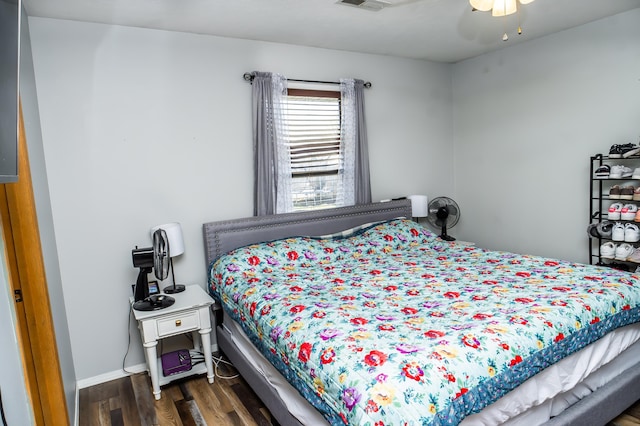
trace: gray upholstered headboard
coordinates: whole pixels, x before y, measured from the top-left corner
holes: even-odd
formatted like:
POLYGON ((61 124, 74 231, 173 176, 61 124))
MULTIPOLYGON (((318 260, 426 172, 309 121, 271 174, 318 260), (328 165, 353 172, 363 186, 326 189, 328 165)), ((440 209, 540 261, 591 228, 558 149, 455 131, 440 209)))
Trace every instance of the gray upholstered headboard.
POLYGON ((294 236, 305 236, 330 234, 371 222, 387 220, 399 217, 411 218, 412 211, 410 199, 385 202, 321 210, 263 216, 250 217, 225 221, 211 222, 203 224, 203 233, 207 268, 215 260, 222 255, 236 248, 260 242, 269 241, 294 236))

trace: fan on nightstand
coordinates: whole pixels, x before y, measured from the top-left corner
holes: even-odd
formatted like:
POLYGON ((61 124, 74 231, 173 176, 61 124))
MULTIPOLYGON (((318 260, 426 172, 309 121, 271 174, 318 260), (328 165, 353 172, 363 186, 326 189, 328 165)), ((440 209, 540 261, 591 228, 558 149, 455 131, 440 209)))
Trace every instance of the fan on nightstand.
POLYGON ((136 248, 132 250, 133 266, 140 268, 135 287, 133 308, 137 310, 148 311, 162 309, 170 306, 174 304, 175 298, 163 294, 155 295, 150 295, 149 290, 148 275, 153 269, 158 280, 163 280, 168 277, 169 265, 169 245, 166 232, 162 229, 157 229, 153 234, 153 242, 152 247, 142 248, 136 248))
POLYGON ((456 202, 450 198, 446 197, 436 197, 429 203, 427 220, 434 227, 440 227, 441 231, 439 238, 448 241, 454 241, 456 238, 447 235, 447 228, 451 228, 456 225, 460 217, 460 210, 456 202))
MULTIPOLYGON (((185 290, 185 285, 180 284, 176 284, 173 262, 173 258, 177 256, 181 255, 185 252, 181 225, 177 222, 173 222, 162 225, 159 225, 151 229, 152 238, 155 238, 156 232, 159 230, 163 230, 165 234, 166 238, 164 241, 165 252, 166 256, 169 260, 168 266, 171 271, 173 285, 164 287, 163 292, 169 294, 179 293, 185 290)), ((166 279, 168 273, 163 272, 163 276, 162 280, 166 279)))

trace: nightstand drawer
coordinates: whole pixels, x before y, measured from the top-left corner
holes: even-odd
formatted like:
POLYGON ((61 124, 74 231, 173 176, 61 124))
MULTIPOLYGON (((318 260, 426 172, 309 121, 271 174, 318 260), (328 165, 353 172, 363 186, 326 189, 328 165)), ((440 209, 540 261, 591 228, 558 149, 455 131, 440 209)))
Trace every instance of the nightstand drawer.
POLYGON ((182 333, 192 330, 199 329, 200 326, 199 321, 199 315, 197 310, 193 312, 189 312, 161 319, 157 321, 157 327, 158 337, 160 338, 178 333, 182 333))

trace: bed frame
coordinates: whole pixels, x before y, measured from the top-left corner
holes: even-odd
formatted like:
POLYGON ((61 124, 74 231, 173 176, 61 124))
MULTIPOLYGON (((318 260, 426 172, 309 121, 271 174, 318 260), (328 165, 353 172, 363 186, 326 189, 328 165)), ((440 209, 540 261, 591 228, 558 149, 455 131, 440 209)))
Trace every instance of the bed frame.
MULTIPOLYGON (((408 199, 387 202, 305 212, 253 217, 224 221, 205 223, 203 228, 207 273, 210 264, 219 257, 230 250, 255 243, 302 235, 327 235, 367 223, 402 217, 411 218, 411 203, 408 199)), ((570 425, 583 426, 602 426, 617 416, 640 398, 640 366, 626 370, 618 377, 572 406, 544 424, 548 426, 570 425)), ((267 407, 278 422, 284 426, 301 426, 300 422, 290 414, 282 400, 261 374, 255 371, 247 360, 232 341, 228 331, 219 325, 216 329, 219 347, 267 407)))

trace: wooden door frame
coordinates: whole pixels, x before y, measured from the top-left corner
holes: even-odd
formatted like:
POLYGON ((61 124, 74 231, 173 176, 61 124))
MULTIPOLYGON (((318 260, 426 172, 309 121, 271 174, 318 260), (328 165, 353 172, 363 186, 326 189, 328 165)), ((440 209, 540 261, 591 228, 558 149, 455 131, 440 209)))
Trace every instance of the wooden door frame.
POLYGON ((18 163, 19 177, 17 183, 0 184, 0 214, 8 268, 9 284, 12 294, 18 289, 21 293, 22 302, 16 298, 15 307, 20 348, 25 376, 25 385, 32 405, 35 425, 70 425, 58 354, 54 323, 51 310, 44 262, 38 226, 22 111, 20 106, 19 117, 18 163))

